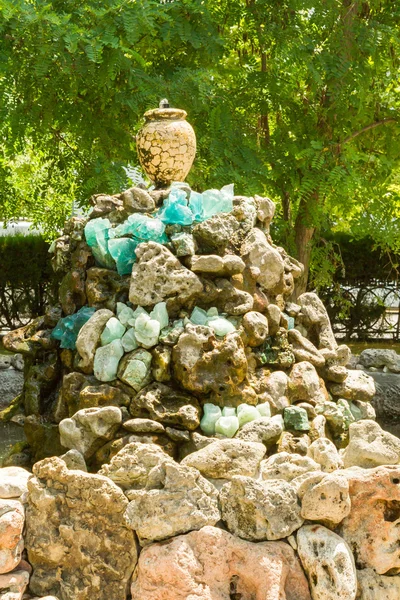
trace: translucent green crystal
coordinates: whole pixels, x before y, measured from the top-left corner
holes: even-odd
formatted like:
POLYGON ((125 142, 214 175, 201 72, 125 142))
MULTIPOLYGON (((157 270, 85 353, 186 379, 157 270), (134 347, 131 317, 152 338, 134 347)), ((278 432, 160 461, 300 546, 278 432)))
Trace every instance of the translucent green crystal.
POLYGON ((132 271, 132 266, 136 259, 135 250, 138 244, 137 242, 127 238, 118 238, 108 240, 108 246, 109 252, 116 264, 119 275, 130 275, 132 271))
POLYGON ((79 332, 82 327, 91 317, 97 310, 93 307, 83 307, 76 313, 60 319, 51 334, 51 338, 55 339, 60 341, 60 347, 62 348, 74 350, 76 347, 76 342, 79 332))
POLYGON ((215 307, 210 307, 212 308, 208 309, 207 314, 208 317, 218 317, 219 313, 218 314, 218 309, 215 307))
POLYGON ((134 350, 138 347, 138 343, 135 336, 134 328, 129 328, 125 333, 121 339, 123 347, 125 352, 129 352, 134 350))
POLYGON ((233 407, 223 407, 222 410, 222 416, 226 417, 229 416, 236 416, 236 409, 233 407))
POLYGON ((158 320, 151 319, 149 315, 141 314, 135 319, 135 336, 138 343, 146 348, 150 348, 158 343, 159 336, 161 328, 158 320))
POLYGON ((241 427, 245 424, 249 422, 260 418, 260 414, 256 407, 249 405, 244 403, 238 406, 237 410, 237 414, 239 421, 239 426, 241 427))
POLYGON ((89 220, 85 227, 84 231, 87 244, 91 247, 92 253, 97 263, 101 266, 107 268, 115 269, 115 263, 109 252, 108 243, 109 237, 109 232, 111 225, 109 219, 103 218, 98 218, 96 219, 89 220))
POLYGON ((156 304, 150 314, 150 318, 157 320, 160 324, 160 329, 168 327, 169 323, 169 319, 168 312, 166 306, 166 302, 161 302, 156 304))
POLYGON ((125 326, 121 324, 119 320, 115 317, 111 317, 107 322, 103 331, 100 338, 102 347, 108 344, 115 340, 122 338, 126 330, 125 326))
POLYGON ((190 321, 194 324, 199 325, 207 325, 208 320, 208 316, 206 311, 198 307, 195 307, 192 312, 190 317, 190 321))
POLYGON ((99 381, 106 382, 116 379, 119 362, 124 353, 122 342, 120 339, 115 339, 110 343, 97 349, 95 354, 94 363, 94 375, 99 381))
POLYGON ((165 234, 165 225, 160 219, 150 217, 139 213, 135 213, 130 215, 126 221, 122 224, 117 226, 113 231, 113 236, 117 238, 131 234, 137 243, 145 241, 154 241, 158 243, 163 244, 168 242, 168 238, 165 234))
POLYGON ((236 330, 234 325, 229 321, 223 317, 213 317, 209 319, 207 325, 212 328, 216 335, 220 336, 224 336, 236 330))
POLYGON ((143 388, 148 382, 152 359, 152 355, 144 349, 139 349, 134 351, 131 356, 127 355, 129 357, 123 370, 123 372, 119 374, 120 379, 137 391, 143 388))
POLYGON ((185 226, 192 224, 194 219, 192 212, 188 206, 188 202, 185 191, 178 188, 172 188, 168 198, 164 200, 163 205, 159 211, 157 216, 166 224, 177 224, 185 226))
POLYGON ((200 423, 200 427, 203 432, 207 435, 215 435, 215 425, 218 420, 222 415, 221 410, 218 406, 210 403, 205 403, 203 407, 204 413, 200 423))
POLYGON ((264 417, 271 417, 271 411, 270 404, 267 402, 263 403, 256 406, 256 408, 261 416, 264 417))
POLYGON ((133 318, 135 318, 133 309, 121 302, 117 302, 116 307, 116 311, 118 320, 126 327, 128 326, 128 321, 133 318))
POLYGON ((206 218, 204 216, 203 205, 202 194, 191 190, 189 202, 189 207, 192 212, 195 221, 202 221, 206 218))
POLYGON ((133 327, 134 327, 137 317, 143 314, 147 316, 149 316, 147 312, 143 307, 139 306, 133 312, 132 317, 128 319, 128 324, 133 327))
POLYGON ((231 438, 235 435, 239 428, 239 420, 237 416, 221 416, 217 421, 215 425, 215 432, 223 435, 229 438, 231 438))
POLYGON ((221 191, 213 189, 209 190, 202 193, 203 214, 205 219, 207 219, 219 213, 229 212, 233 210, 233 197, 234 195, 233 184, 222 187, 221 191))
POLYGON ((300 431, 309 431, 310 427, 307 412, 304 408, 296 406, 289 406, 284 409, 283 417, 284 419, 285 428, 300 431))

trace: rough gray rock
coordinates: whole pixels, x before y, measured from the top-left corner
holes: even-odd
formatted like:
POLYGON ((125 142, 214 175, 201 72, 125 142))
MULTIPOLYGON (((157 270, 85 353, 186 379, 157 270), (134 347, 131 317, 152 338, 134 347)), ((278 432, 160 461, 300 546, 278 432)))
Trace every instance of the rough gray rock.
POLYGON ((133 442, 128 444, 112 458, 110 464, 105 464, 99 472, 99 474, 108 477, 123 489, 137 489, 144 488, 147 484, 149 473, 155 466, 159 466, 164 462, 172 459, 158 445, 153 444, 133 442))
POLYGON ((166 247, 154 242, 141 243, 136 249, 137 262, 133 265, 129 298, 133 304, 146 307, 155 305, 156 303, 166 301, 168 310, 175 310, 192 300, 202 291, 203 287, 198 277, 184 266, 180 262, 166 247))
POLYGON ((400 355, 395 350, 385 349, 367 349, 362 351, 358 358, 358 362, 365 367, 370 368, 370 367, 379 368, 387 367, 388 370, 394 373, 400 373, 400 355))
POLYGON ((277 540, 288 536, 301 526, 303 522, 300 513, 300 505, 298 501, 295 488, 288 482, 280 480, 271 480, 267 482, 261 482, 248 477, 236 476, 221 488, 220 499, 222 518, 230 532, 242 538, 253 541, 270 540, 277 540))
POLYGON ((284 286, 284 263, 282 258, 278 251, 270 245, 265 235, 260 229, 253 228, 243 243, 241 249, 241 255, 252 275, 257 282, 263 289, 272 294, 278 294, 283 292, 284 286))
POLYGON ((375 395, 371 401, 372 405, 375 409, 377 422, 386 430, 400 438, 400 374, 377 372, 369 372, 369 375, 374 379, 375 385, 375 395))
POLYGON ((298 297, 298 303, 302 308, 296 319, 296 323, 299 322, 307 331, 307 337, 319 350, 323 349, 327 349, 335 351, 337 347, 337 343, 335 339, 327 312, 322 302, 316 294, 312 292, 307 292, 298 297))
POLYGON ((129 502, 121 490, 108 478, 79 471, 69 471, 62 459, 53 457, 35 464, 33 468, 34 477, 30 479, 26 519, 27 525, 26 544, 29 560, 34 569, 30 584, 31 593, 39 595, 52 594, 64 600, 125 600, 130 578, 137 561, 135 538, 133 531, 127 526, 124 514, 129 502))
POLYGON ((6 408, 14 398, 22 392, 24 380, 23 373, 13 368, 9 368, 5 369, 0 369, 0 409, 6 408))

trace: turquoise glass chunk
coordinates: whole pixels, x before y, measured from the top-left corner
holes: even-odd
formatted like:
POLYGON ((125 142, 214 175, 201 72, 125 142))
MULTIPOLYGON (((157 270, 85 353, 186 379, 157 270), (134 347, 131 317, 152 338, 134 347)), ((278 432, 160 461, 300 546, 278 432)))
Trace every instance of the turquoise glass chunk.
POLYGON ((74 350, 76 347, 76 341, 80 330, 83 326, 92 316, 97 310, 93 307, 82 307, 78 312, 60 319, 51 334, 51 338, 55 339, 60 341, 60 347, 62 348, 74 350))
POLYGON ((147 312, 143 307, 139 306, 138 306, 133 313, 131 317, 128 321, 128 324, 133 327, 135 326, 136 319, 142 314, 149 316, 147 312))
POLYGON ((262 417, 271 417, 271 410, 269 402, 265 402, 257 405, 256 408, 262 417))
POLYGON ((194 324, 199 325, 207 325, 208 320, 208 316, 206 311, 198 307, 195 307, 192 312, 190 317, 190 321, 194 324))
POLYGON ((202 194, 191 190, 189 201, 189 207, 193 215, 194 221, 202 221, 205 219, 204 215, 202 194))
POLYGON ((113 234, 115 238, 131 235, 135 240, 138 243, 146 241, 154 241, 161 244, 167 243, 169 240, 165 233, 165 225, 160 219, 150 217, 139 213, 131 214, 126 221, 113 230, 113 234))
POLYGON ((239 426, 241 427, 245 424, 249 422, 260 418, 260 414, 256 407, 246 404, 240 404, 237 409, 237 413, 239 421, 239 426))
POLYGON ((218 309, 215 307, 210 307, 212 308, 208 309, 207 314, 208 317, 218 317, 218 309))
POLYGON ((135 250, 138 244, 135 240, 125 238, 113 239, 109 239, 108 244, 109 253, 114 260, 116 264, 119 275, 130 275, 132 271, 132 266, 136 259, 135 250))
POLYGON ((121 339, 124 351, 126 352, 130 352, 138 348, 138 343, 135 335, 134 328, 129 328, 125 333, 121 339))
POLYGON ((168 198, 164 200, 163 205, 158 213, 158 218, 162 220, 165 224, 191 225, 194 219, 193 214, 188 205, 188 201, 184 190, 177 188, 172 188, 168 198))
POLYGON ((160 329, 163 329, 169 325, 169 319, 168 312, 166 306, 166 302, 161 302, 156 304, 150 314, 150 318, 157 320, 160 324, 160 329))
POLYGON ((205 403, 203 407, 204 413, 200 423, 200 427, 203 432, 207 435, 215 435, 215 425, 218 420, 222 415, 221 410, 218 406, 210 403, 205 403))
POLYGON ((286 317, 286 318, 288 322, 288 330, 294 329, 295 325, 295 321, 294 317, 292 317, 288 315, 285 313, 282 314, 286 317))
POLYGON ((133 318, 134 318, 134 313, 133 309, 128 306, 124 303, 120 302, 117 302, 116 307, 116 311, 118 320, 126 327, 128 326, 128 321, 133 318))
POLYGON ((224 336, 236 330, 234 325, 229 321, 223 317, 213 317, 208 319, 208 326, 213 329, 214 333, 218 336, 224 336))
POLYGON ((113 381, 116 377, 120 359, 121 359, 124 353, 122 342, 120 339, 116 339, 104 346, 99 347, 96 351, 94 361, 94 375, 99 381, 106 382, 113 381))
POLYGON ((145 348, 150 348, 158 343, 159 336, 161 329, 159 321, 151 318, 146 314, 140 314, 136 319, 134 328, 136 340, 141 345, 145 348))
POLYGON ((107 322, 101 335, 100 339, 102 347, 106 345, 117 339, 123 338, 122 337, 126 331, 126 327, 120 323, 120 321, 115 317, 111 317, 107 322))
POLYGON ((237 416, 221 416, 218 420, 215 425, 215 432, 223 435, 226 437, 231 438, 235 435, 239 428, 239 420, 237 416))
POLYGON ((98 219, 89 220, 84 229, 85 237, 88 244, 97 263, 101 266, 107 268, 115 269, 115 263, 110 254, 108 246, 109 232, 111 225, 109 219, 103 218, 96 218, 98 219))
POLYGON ((233 407, 223 407, 222 412, 222 416, 236 416, 236 409, 233 407))
POLYGON ((233 188, 233 184, 225 186, 220 190, 213 189, 203 192, 202 197, 203 210, 204 218, 207 219, 219 213, 225 213, 233 210, 233 199, 234 193, 233 188))

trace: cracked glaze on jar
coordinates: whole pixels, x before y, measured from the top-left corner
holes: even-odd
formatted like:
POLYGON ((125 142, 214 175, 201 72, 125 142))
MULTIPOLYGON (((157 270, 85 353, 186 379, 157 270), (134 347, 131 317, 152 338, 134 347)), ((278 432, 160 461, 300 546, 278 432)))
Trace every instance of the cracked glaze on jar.
POLYGON ((136 138, 139 160, 149 179, 155 183, 157 187, 165 187, 174 181, 184 181, 191 168, 196 152, 196 138, 193 128, 186 120, 187 113, 183 110, 172 108, 159 108, 145 112, 146 123, 138 133, 136 138))

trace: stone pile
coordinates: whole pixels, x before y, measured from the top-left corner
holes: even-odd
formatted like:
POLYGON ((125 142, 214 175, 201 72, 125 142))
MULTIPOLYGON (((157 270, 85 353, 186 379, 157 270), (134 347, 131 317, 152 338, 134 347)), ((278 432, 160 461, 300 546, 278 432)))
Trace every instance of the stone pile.
POLYGON ((316 293, 304 293, 295 303, 289 300, 303 266, 272 242, 269 229, 276 208, 269 198, 234 196, 232 186, 199 194, 180 182, 167 190, 130 189, 116 196, 97 195, 89 218, 73 217, 66 225, 64 235, 53 244, 53 267, 62 275, 58 305, 28 326, 7 335, 5 347, 26 357, 24 391, 12 409, 23 423, 30 448, 14 453, 0 475, 0 496, 4 505, 0 536, 0 600, 20 600, 30 578, 25 598, 51 595, 59 600, 229 600, 392 600, 400 598, 400 439, 380 429, 370 402, 375 392, 373 379, 361 369, 347 370, 350 349, 336 343, 326 311, 316 293), (16 469, 16 481, 23 476, 24 486, 11 492, 10 469, 16 469), (32 465, 32 475, 17 466, 32 465))

